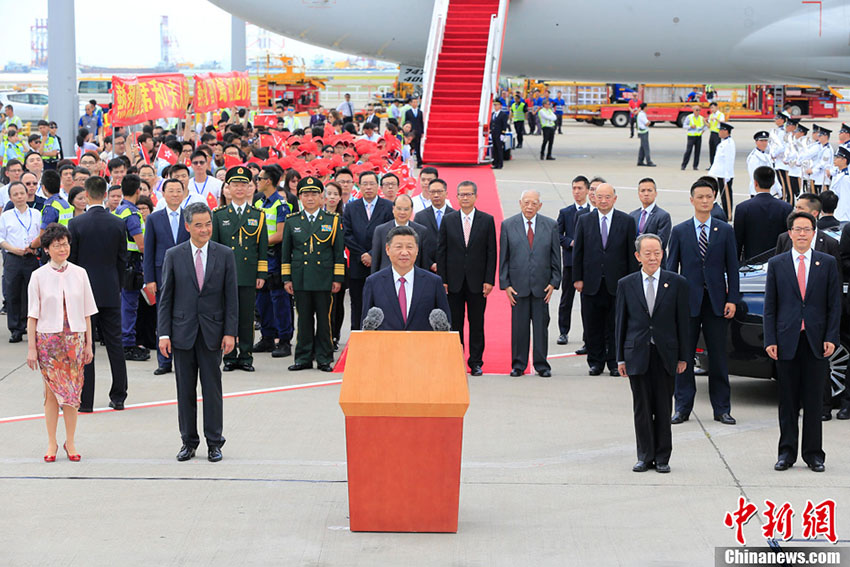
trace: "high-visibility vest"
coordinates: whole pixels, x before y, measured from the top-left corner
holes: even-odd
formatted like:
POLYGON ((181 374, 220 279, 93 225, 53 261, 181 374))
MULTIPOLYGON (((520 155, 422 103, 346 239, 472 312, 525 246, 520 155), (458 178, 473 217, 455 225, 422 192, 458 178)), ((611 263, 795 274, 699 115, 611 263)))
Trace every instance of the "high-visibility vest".
POLYGON ((715 133, 719 133, 720 123, 726 120, 725 114, 718 110, 710 115, 708 123, 710 131, 715 133))
MULTIPOLYGON (((126 223, 126 219, 132 215, 136 214, 139 218, 142 230, 142 234, 144 237, 145 227, 145 223, 141 214, 138 210, 134 212, 128 206, 124 205, 125 206, 120 206, 112 213, 126 223)), ((138 246, 133 238, 125 231, 127 238, 127 250, 130 252, 140 252, 138 246)))
POLYGON ((70 220, 74 214, 74 208, 62 199, 56 198, 49 205, 58 211, 58 223, 67 227, 70 220))
POLYGON ((263 211, 265 215, 267 233, 270 238, 277 230, 277 223, 285 221, 286 216, 292 212, 292 205, 283 199, 277 199, 268 207, 264 206, 265 197, 260 197, 252 204, 255 208, 263 211))
POLYGON ((705 121, 702 115, 695 116, 692 114, 688 116, 687 125, 687 136, 701 136, 705 125, 705 121))
POLYGON ((513 117, 513 122, 521 121, 525 120, 526 109, 526 105, 524 101, 517 103, 515 102, 511 104, 511 110, 513 117))

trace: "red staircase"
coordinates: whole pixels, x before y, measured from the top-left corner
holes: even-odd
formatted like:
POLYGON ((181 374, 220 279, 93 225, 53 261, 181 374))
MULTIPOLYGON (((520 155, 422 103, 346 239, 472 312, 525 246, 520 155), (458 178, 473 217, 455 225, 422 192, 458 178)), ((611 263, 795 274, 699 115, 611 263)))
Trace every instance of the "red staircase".
POLYGON ((474 164, 479 162, 478 145, 482 130, 479 124, 479 112, 491 17, 499 11, 499 0, 450 0, 441 50, 438 59, 423 151, 423 160, 429 163, 453 163, 474 164))

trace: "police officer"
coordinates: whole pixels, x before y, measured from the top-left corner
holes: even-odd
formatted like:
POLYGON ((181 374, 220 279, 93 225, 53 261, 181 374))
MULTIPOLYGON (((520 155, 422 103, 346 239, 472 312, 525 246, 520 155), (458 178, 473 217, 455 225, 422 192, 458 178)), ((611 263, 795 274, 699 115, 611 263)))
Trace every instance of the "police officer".
POLYGON ((692 151, 694 155, 693 166, 694 171, 698 169, 702 138, 702 135, 705 129, 705 121, 701 113, 701 107, 695 104, 692 108, 693 112, 685 120, 684 124, 687 130, 687 145, 681 166, 682 171, 686 168, 690 159, 692 151))
POLYGON ((281 273, 286 291, 294 295, 298 314, 298 330, 295 353, 295 363, 289 367, 290 372, 311 368, 314 355, 319 370, 327 372, 332 371, 333 349, 330 321, 332 294, 339 291, 344 277, 344 239, 339 215, 320 210, 320 196, 324 189, 320 180, 309 175, 298 183, 298 192, 302 206, 302 212, 288 215, 284 226, 281 273))
POLYGON ((227 171, 225 181, 230 190, 231 200, 229 204, 215 209, 212 216, 212 241, 228 246, 233 250, 236 262, 238 292, 239 314, 237 347, 224 356, 224 371, 232 371, 236 369, 253 372, 254 311, 256 290, 264 287, 268 271, 268 238, 263 211, 252 207, 248 202, 250 194, 251 169, 236 165, 227 171))
POLYGON ((525 129, 525 117, 527 110, 527 106, 518 91, 514 96, 514 101, 510 107, 510 113, 517 139, 517 149, 522 148, 524 131, 525 129))
POLYGON ((276 165, 264 165, 257 177, 258 192, 253 206, 265 214, 266 229, 268 237, 268 278, 265 286, 257 290, 256 307, 260 319, 261 339, 254 345, 253 352, 270 352, 273 358, 290 356, 293 331, 291 296, 284 290, 280 270, 280 257, 284 223, 287 215, 291 212, 291 205, 276 191, 282 175, 281 169, 276 165), (275 344, 276 337, 280 341, 275 344))
POLYGON ((122 341, 125 361, 146 361, 151 357, 148 349, 137 346, 136 325, 140 292, 144 284, 142 257, 144 250, 144 224, 142 216, 135 204, 140 194, 140 178, 135 174, 128 174, 123 177, 121 184, 123 199, 113 213, 124 222, 126 231, 128 258, 127 266, 123 278, 121 294, 122 316, 122 341))

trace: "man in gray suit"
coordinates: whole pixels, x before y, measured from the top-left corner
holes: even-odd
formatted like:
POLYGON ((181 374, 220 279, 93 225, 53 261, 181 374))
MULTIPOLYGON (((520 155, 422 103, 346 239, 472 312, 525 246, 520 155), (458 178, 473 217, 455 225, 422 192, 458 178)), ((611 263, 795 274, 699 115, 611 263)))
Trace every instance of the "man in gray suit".
POLYGON ((205 203, 192 203, 183 209, 184 220, 190 239, 166 251, 162 272, 163 283, 158 302, 158 324, 159 348, 164 357, 173 354, 176 374, 178 405, 178 419, 183 445, 177 456, 179 462, 193 458, 198 444, 196 390, 199 372, 203 397, 204 429, 209 461, 216 462, 222 459, 221 447, 225 442, 222 432, 222 416, 223 406, 220 363, 223 355, 233 350, 238 327, 237 282, 234 255, 228 247, 210 241, 212 230, 211 212, 205 203))
POLYGON ((638 236, 645 234, 655 234, 662 240, 662 251, 666 251, 672 230, 671 215, 656 204, 657 194, 657 189, 655 181, 648 177, 640 180, 638 184, 638 196, 642 206, 631 212, 630 216, 634 218, 638 236))
POLYGON ((560 244, 556 220, 537 214, 542 205, 538 191, 525 190, 520 198, 521 213, 504 220, 501 224, 499 274, 500 288, 505 290, 512 308, 511 338, 512 348, 512 369, 510 375, 515 377, 523 374, 528 362, 529 340, 529 325, 533 324, 533 365, 540 377, 551 377, 551 368, 547 360, 548 344, 547 332, 549 321, 548 301, 561 280, 560 244))
POLYGON ((396 195, 393 204, 393 219, 376 227, 372 240, 371 255, 372 259, 371 270, 372 274, 381 269, 389 267, 391 263, 386 251, 386 239, 389 232, 394 227, 407 225, 414 229, 418 235, 419 241, 419 253, 416 259, 415 266, 430 271, 435 259, 437 234, 432 232, 423 225, 410 220, 412 214, 413 204, 412 198, 406 194, 396 195))

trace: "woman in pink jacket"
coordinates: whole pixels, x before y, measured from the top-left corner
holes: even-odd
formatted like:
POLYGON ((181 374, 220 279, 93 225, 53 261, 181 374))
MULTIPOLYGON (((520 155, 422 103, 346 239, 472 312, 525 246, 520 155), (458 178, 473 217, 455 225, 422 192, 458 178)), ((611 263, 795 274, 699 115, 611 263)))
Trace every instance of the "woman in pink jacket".
POLYGON ((45 230, 41 238, 42 247, 50 256, 50 262, 33 272, 28 289, 28 349, 27 364, 33 371, 40 367, 45 384, 45 415, 48 437, 48 450, 44 457, 44 462, 55 462, 58 449, 56 434, 60 406, 62 405, 67 439, 63 446, 69 460, 77 462, 82 457, 76 452, 75 432, 83 382, 83 367, 93 359, 91 317, 97 309, 86 270, 67 261, 70 253, 70 235, 67 227, 53 222, 45 230))

